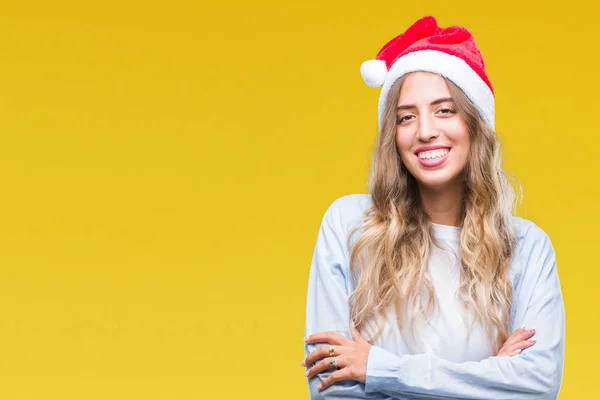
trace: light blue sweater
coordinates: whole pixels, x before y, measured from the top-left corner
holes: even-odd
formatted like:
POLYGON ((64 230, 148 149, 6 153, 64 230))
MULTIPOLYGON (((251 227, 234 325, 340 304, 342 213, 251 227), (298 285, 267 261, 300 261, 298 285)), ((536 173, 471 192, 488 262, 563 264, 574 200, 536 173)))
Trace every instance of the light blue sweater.
MULTIPOLYGON (((316 386, 333 371, 323 372, 308 380, 310 399, 475 399, 500 400, 557 399, 563 376, 565 334, 565 312, 554 252, 549 236, 532 222, 518 217, 512 217, 518 231, 518 242, 509 273, 513 286, 513 302, 511 312, 511 332, 522 326, 536 329, 536 344, 516 356, 490 357, 475 361, 451 361, 432 351, 415 354, 401 350, 402 346, 388 345, 378 346, 375 341, 368 358, 366 384, 349 380, 337 382, 320 393, 316 386)), ((346 242, 349 231, 359 223, 364 212, 371 204, 371 197, 365 193, 341 197, 333 202, 324 215, 317 238, 309 276, 305 336, 324 331, 334 331, 350 339, 348 298, 354 289, 349 271, 349 254, 346 242)), ((305 344, 305 356, 323 344, 305 344)))

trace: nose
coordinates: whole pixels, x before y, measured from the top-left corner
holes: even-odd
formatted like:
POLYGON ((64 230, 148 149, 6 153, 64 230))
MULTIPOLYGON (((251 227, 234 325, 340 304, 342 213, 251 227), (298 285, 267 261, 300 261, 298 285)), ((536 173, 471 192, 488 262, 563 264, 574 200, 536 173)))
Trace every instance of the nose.
POLYGON ((418 140, 425 141, 429 141, 438 137, 439 135, 435 126, 435 122, 431 116, 423 116, 419 119, 419 123, 417 127, 417 133, 416 135, 418 140))

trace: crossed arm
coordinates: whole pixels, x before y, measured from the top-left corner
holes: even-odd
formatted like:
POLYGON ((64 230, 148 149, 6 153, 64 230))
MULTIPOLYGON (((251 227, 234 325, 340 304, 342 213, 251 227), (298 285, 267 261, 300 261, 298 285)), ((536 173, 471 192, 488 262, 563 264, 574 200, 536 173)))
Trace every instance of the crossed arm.
MULTIPOLYGON (((565 332, 564 305, 557 271, 555 254, 548 236, 539 228, 532 226, 520 253, 516 255, 521 261, 518 283, 513 293, 513 308, 511 312, 511 331, 523 326, 536 328, 536 344, 525 352, 509 357, 492 357, 476 362, 453 363, 430 354, 398 355, 380 347, 372 346, 369 351, 366 368, 365 381, 347 380, 336 382, 322 391, 317 388, 334 371, 324 371, 308 379, 311 399, 403 399, 483 399, 500 400, 557 399, 562 380, 565 332)), ((338 232, 345 232, 334 207, 330 207, 323 218, 311 266, 307 304, 306 336, 325 331, 335 332, 343 337, 351 338, 347 286, 347 252, 344 241, 338 232)), ((305 356, 317 349, 322 343, 306 343, 305 356)))

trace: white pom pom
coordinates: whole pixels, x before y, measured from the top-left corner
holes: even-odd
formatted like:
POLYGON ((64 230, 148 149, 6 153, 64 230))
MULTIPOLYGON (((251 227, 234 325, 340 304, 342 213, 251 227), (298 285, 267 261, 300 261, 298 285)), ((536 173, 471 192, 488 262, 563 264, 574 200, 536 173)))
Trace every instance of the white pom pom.
POLYGON ((377 59, 374 59, 363 62, 360 68, 361 75, 366 84, 371 87, 376 88, 382 86, 388 71, 385 62, 377 59))

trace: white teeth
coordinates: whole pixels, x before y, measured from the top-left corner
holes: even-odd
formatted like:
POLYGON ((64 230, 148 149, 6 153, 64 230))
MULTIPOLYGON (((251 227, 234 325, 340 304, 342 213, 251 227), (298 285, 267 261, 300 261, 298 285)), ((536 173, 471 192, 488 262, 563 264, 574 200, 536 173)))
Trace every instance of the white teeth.
POLYGON ((418 157, 422 159, 427 159, 440 158, 448 154, 449 150, 450 149, 442 149, 438 150, 434 150, 432 151, 420 152, 418 153, 418 157))

